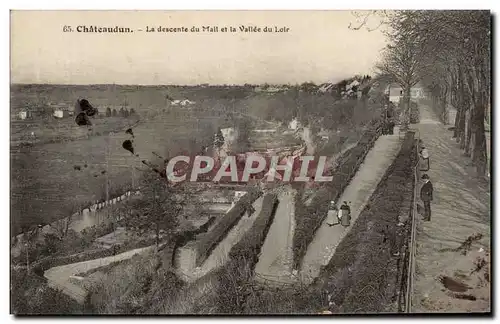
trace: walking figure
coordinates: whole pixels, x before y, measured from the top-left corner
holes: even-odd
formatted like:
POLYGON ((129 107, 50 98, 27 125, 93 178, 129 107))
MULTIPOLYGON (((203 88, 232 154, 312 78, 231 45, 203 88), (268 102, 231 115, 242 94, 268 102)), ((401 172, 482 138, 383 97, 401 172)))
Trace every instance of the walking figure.
POLYGON ((431 210, 430 203, 433 199, 433 186, 428 175, 424 174, 422 177, 423 181, 424 179, 424 184, 421 189, 420 195, 422 200, 424 204, 424 220, 429 221, 430 221, 431 217, 431 210))
POLYGON ((336 206, 335 201, 332 200, 329 207, 327 217, 327 225, 331 227, 340 223, 339 216, 339 211, 338 211, 336 206))
POLYGON ((341 217, 339 217, 341 221, 341 225, 345 227, 349 226, 350 225, 351 217, 351 211, 350 206, 346 203, 348 202, 344 201, 342 207, 341 205, 339 215, 341 215, 341 217))

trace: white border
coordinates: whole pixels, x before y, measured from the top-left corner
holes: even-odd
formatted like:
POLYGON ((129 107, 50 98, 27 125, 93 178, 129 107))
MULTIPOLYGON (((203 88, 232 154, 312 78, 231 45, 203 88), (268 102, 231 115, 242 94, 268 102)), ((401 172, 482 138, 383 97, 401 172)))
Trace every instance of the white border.
MULTIPOLYGON (((177 3, 169 2, 167 7, 163 1, 117 1, 88 0, 75 2, 61 1, 44 2, 36 1, 2 1, 1 22, 2 26, 1 39, 3 45, 1 71, 5 84, 1 89, 1 93, 4 104, 3 112, 5 117, 2 121, 1 133, 2 145, 2 169, 1 197, 5 211, 10 205, 9 197, 10 191, 7 179, 10 179, 9 160, 9 103, 10 93, 8 85, 10 84, 9 75, 9 14, 8 9, 86 9, 100 10, 107 9, 144 10, 161 9, 165 10, 196 9, 222 9, 226 10, 243 9, 255 10, 260 9, 283 9, 287 10, 300 9, 330 9, 343 10, 366 9, 489 9, 497 13, 500 1, 495 0, 455 1, 442 1, 424 0, 409 2, 390 0, 376 1, 362 0, 341 2, 308 0, 299 2, 285 1, 281 3, 267 0, 239 1, 210 1, 210 3, 201 0, 197 1, 190 1, 184 0, 177 3)), ((9 316, 5 320, 13 321, 15 317, 7 315, 10 311, 10 298, 9 294, 10 288, 8 283, 9 269, 7 263, 1 267, 3 280, 0 290, 4 295, 2 299, 2 314, 9 316)), ((9 237, 9 213, 4 216, 5 222, 1 229, 5 242, 2 246, 2 260, 8 260, 9 256, 7 241, 9 237)), ((338 321, 343 321, 349 318, 335 318, 325 317, 325 320, 338 321)), ((157 320, 177 321, 172 318, 158 318, 157 320)), ((210 321, 218 322, 225 319, 219 318, 211 318, 210 321)), ((106 318, 102 320, 110 321, 123 320, 122 318, 118 319, 106 318)), ((246 319, 261 322, 266 320, 260 318, 246 319)), ((429 322, 442 323, 443 319, 436 319, 429 322)), ((500 112, 496 114, 495 122, 498 122, 500 112)), ((498 263, 498 255, 495 251, 496 267, 498 263)), ((278 321, 290 321, 290 319, 274 319, 278 321)), ((499 277, 495 267, 495 280, 499 277)), ((387 319, 369 319, 375 321, 383 321, 387 319)), ((70 318, 66 318, 61 322, 69 322, 70 318)), ((311 321, 307 318, 303 318, 299 321, 311 321)), ((189 322, 195 319, 184 320, 189 322)))

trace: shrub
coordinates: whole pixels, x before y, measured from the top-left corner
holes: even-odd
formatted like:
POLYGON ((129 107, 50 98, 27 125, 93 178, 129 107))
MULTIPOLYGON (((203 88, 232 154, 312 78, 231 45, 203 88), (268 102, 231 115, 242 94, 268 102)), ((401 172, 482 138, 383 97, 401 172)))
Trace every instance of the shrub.
POLYGON ((335 255, 326 267, 322 269, 320 276, 315 283, 315 290, 327 291, 333 298, 335 305, 330 309, 335 312, 356 312, 361 310, 365 312, 379 312, 384 310, 394 293, 396 277, 396 261, 392 256, 393 252, 400 251, 402 241, 397 241, 398 234, 409 234, 407 233, 398 233, 399 229, 396 225, 401 214, 409 213, 413 194, 413 170, 416 160, 416 148, 414 144, 413 134, 408 133, 399 153, 378 185, 366 207, 361 213, 352 228, 336 249, 335 255), (388 290, 389 282, 393 288, 388 290))
POLYGON ((76 302, 59 291, 48 287, 43 278, 37 276, 33 274, 27 274, 25 270, 11 270, 11 312, 16 315, 60 315, 83 314, 84 308, 76 302))
POLYGON ((224 237, 243 215, 247 209, 262 193, 260 190, 250 190, 235 204, 231 210, 226 213, 210 232, 205 234, 197 241, 193 242, 193 246, 196 252, 198 265, 204 262, 212 250, 224 237))
POLYGON ((253 293, 255 288, 251 281, 253 274, 254 268, 257 263, 261 249, 275 214, 278 203, 277 198, 275 194, 266 194, 263 199, 262 208, 251 228, 236 245, 232 247, 229 254, 230 260, 224 267, 217 271, 217 275, 220 288, 217 293, 218 298, 217 303, 219 313, 226 313, 235 314, 244 312, 246 298, 253 293))

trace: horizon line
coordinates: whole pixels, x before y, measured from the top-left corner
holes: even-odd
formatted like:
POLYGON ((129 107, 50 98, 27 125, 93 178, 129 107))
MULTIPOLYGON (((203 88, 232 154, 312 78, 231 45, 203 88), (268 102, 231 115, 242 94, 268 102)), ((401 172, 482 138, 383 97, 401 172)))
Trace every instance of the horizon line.
POLYGON ((256 86, 268 85, 271 86, 276 85, 299 86, 305 83, 312 83, 319 86, 320 85, 329 83, 332 84, 336 84, 344 80, 354 78, 358 75, 355 75, 350 77, 344 78, 336 82, 332 81, 328 81, 319 83, 312 81, 304 81, 300 83, 272 83, 268 82, 258 83, 228 84, 203 83, 193 84, 146 84, 106 83, 52 83, 46 82, 42 83, 32 82, 11 82, 10 86, 40 85, 61 86, 110 86, 108 85, 117 86, 148 86, 152 87, 157 86, 168 86, 187 87, 207 85, 210 86, 243 86, 247 85, 256 86))

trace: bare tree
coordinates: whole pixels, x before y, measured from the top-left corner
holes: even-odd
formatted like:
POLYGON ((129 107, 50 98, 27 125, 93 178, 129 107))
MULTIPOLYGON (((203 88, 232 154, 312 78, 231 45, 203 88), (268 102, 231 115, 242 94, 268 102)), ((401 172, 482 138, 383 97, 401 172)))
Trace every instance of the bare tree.
POLYGON ((429 61, 424 59, 428 47, 428 43, 424 41, 421 35, 413 31, 412 27, 418 24, 419 12, 413 11, 402 11, 392 15, 389 22, 390 30, 386 33, 391 41, 386 47, 384 52, 382 61, 376 66, 380 74, 389 75, 400 85, 403 91, 403 100, 404 124, 409 123, 411 96, 411 88, 418 84, 423 75, 422 71, 429 71, 429 61))
POLYGON ((442 115, 443 121, 447 121, 448 107, 451 103, 457 110, 454 135, 460 143, 466 155, 470 155, 477 169, 478 175, 483 176, 486 172, 487 164, 485 130, 484 123, 486 116, 486 108, 490 99, 490 54, 491 49, 490 40, 491 19, 489 11, 418 11, 402 14, 410 18, 405 20, 408 25, 399 24, 400 34, 408 34, 412 36, 416 45, 425 50, 420 53, 419 59, 422 63, 419 69, 420 79, 431 89, 434 99, 434 108, 442 115))

